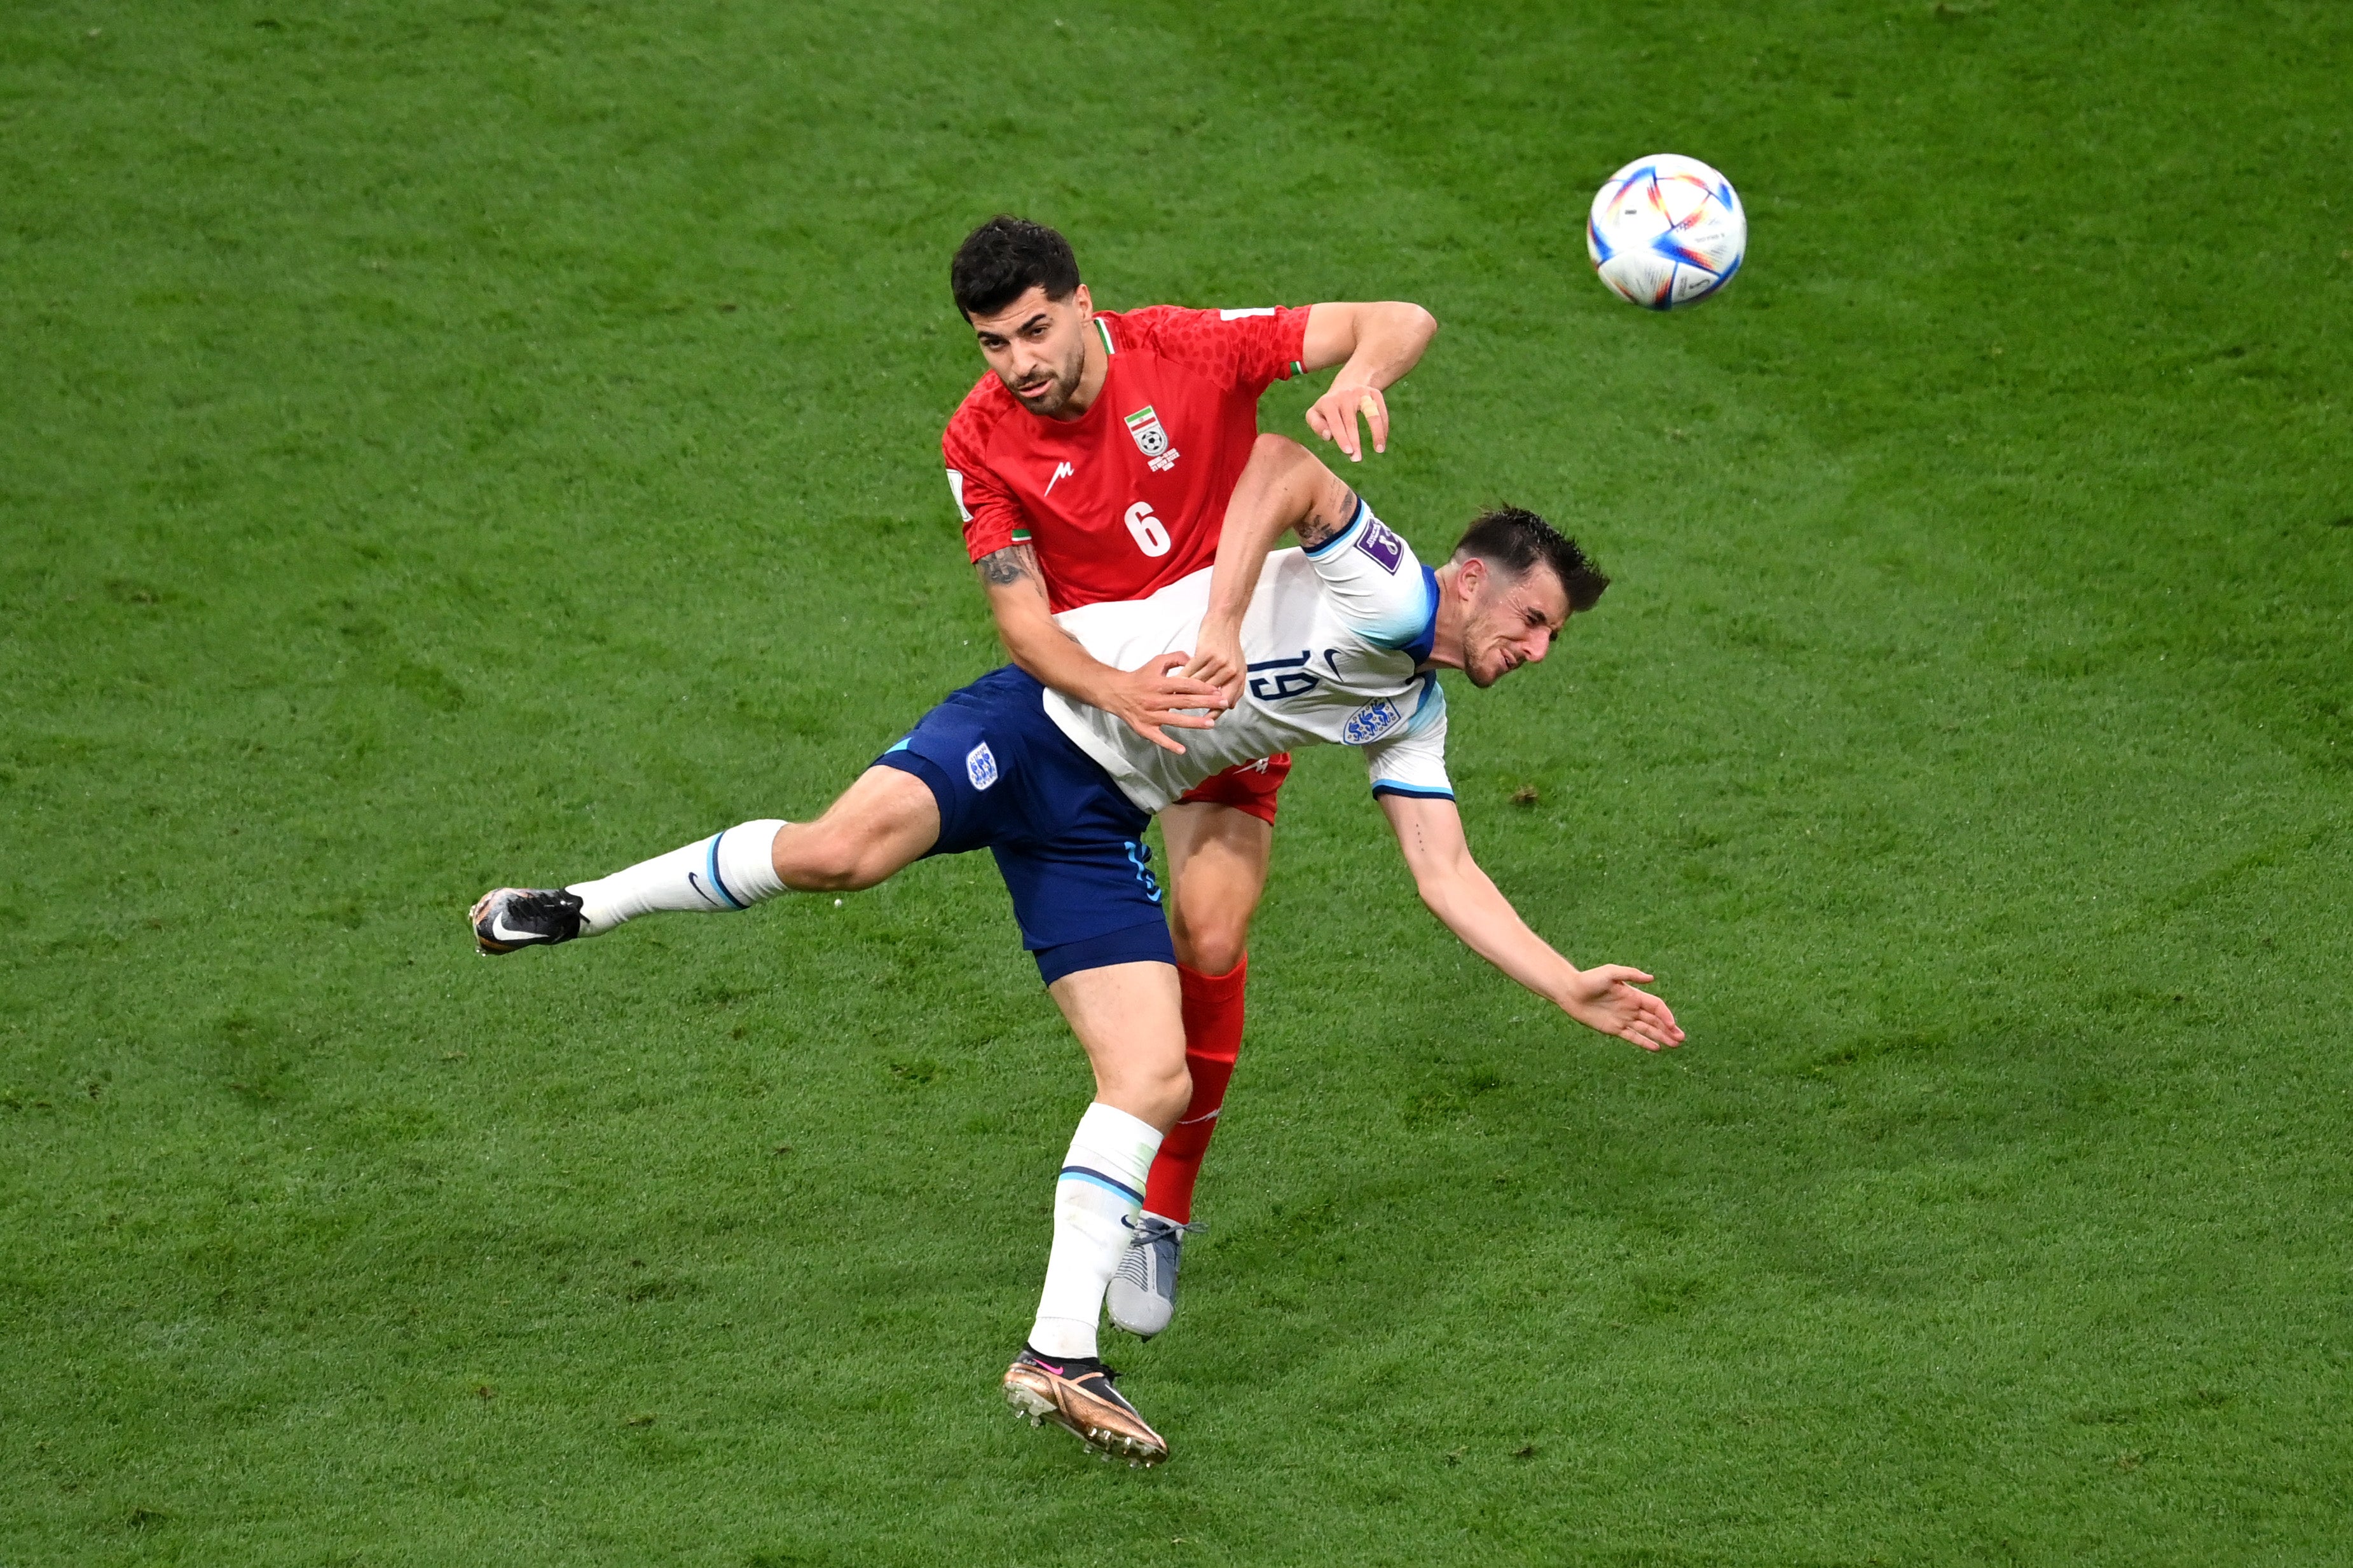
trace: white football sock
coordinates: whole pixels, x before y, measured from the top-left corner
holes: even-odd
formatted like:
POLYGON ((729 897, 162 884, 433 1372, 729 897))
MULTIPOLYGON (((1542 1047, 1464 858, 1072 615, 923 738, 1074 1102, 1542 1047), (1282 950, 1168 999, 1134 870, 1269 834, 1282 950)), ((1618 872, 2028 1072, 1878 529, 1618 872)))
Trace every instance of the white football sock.
POLYGON ((1134 1231, 1124 1222, 1139 1215, 1148 1171, 1164 1135, 1145 1121, 1098 1101, 1088 1108, 1073 1137, 1056 1189, 1053 1239, 1043 1292, 1029 1342, 1033 1350, 1051 1357, 1095 1357, 1099 1320, 1107 1286, 1130 1244, 1134 1231))
POLYGON ((657 911, 723 912, 746 908, 786 890, 774 870, 772 852, 776 833, 787 824, 776 818, 749 822, 598 879, 574 884, 565 889, 582 898, 583 935, 598 935, 628 920, 657 911))

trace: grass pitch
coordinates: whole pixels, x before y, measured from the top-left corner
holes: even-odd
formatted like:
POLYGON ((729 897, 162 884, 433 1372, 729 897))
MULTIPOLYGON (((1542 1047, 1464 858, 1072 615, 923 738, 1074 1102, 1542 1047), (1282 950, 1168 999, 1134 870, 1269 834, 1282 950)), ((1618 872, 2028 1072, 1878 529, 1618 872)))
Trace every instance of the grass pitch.
MULTIPOLYGON (((26 2, 0 20, 0 1562, 31 1563, 2302 1563, 2348 1559, 2348 1014, 2353 556, 2343 8, 2169 4, 1005 6, 26 2), (980 368, 945 300, 945 256, 973 220, 1005 207, 1065 226, 1104 304, 1415 298, 1446 323, 1363 487, 1426 552, 1504 497, 1564 520, 1620 580, 1545 670, 1457 700, 1457 778, 1482 859, 1572 956, 1651 965, 1693 1042, 1658 1060, 1583 1035, 1470 960, 1416 905, 1350 758, 1310 754, 1290 791, 1256 956, 1253 1032, 1208 1177, 1179 1330, 1119 1359, 1177 1457, 1160 1473, 1111 1472, 1005 1416, 993 1385, 1034 1304, 1055 1161, 1087 1086, 982 858, 925 865, 874 895, 646 926, 566 953, 478 963, 459 915, 493 880, 577 879, 757 813, 807 814, 938 694, 996 662, 936 467, 937 426, 980 368), (1708 158, 1741 184, 1754 220, 1750 267, 1721 300, 1662 320, 1611 301, 1586 273, 1580 215, 1603 174, 1662 148, 1708 158)), ((1265 421, 1295 431, 1305 393, 1279 388, 1265 421)))

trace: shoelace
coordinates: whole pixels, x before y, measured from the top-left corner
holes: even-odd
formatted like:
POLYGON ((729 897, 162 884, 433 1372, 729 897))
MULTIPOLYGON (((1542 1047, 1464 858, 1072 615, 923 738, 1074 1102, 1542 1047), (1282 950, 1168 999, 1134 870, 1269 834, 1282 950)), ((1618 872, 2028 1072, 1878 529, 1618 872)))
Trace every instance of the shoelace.
POLYGON ((1134 1217, 1123 1215, 1120 1223, 1137 1234, 1139 1239, 1155 1239, 1158 1236, 1174 1235, 1181 1237, 1195 1231, 1205 1231, 1209 1227, 1207 1222, 1178 1222, 1152 1215, 1149 1232, 1145 1224, 1134 1217))
POLYGON ((512 900, 508 907, 509 918, 520 921, 527 921, 544 934, 554 936, 561 935, 568 922, 576 931, 580 920, 576 896, 559 890, 534 890, 512 900))

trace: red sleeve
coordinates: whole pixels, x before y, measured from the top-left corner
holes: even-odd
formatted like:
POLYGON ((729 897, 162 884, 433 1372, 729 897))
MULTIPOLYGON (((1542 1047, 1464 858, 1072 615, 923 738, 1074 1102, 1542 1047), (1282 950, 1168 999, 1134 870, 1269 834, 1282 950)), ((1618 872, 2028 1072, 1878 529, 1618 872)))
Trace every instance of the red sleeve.
POLYGON ((1195 310, 1163 306, 1125 313, 1120 321, 1157 353, 1168 358, 1197 366, 1227 385, 1257 396, 1271 384, 1298 373, 1310 307, 1267 307, 1219 310, 1195 310))
POLYGON ((960 408, 944 431, 942 446, 949 488, 959 511, 969 558, 973 562, 1029 538, 1029 521, 1014 498, 1002 487, 987 465, 985 441, 969 407, 960 408))

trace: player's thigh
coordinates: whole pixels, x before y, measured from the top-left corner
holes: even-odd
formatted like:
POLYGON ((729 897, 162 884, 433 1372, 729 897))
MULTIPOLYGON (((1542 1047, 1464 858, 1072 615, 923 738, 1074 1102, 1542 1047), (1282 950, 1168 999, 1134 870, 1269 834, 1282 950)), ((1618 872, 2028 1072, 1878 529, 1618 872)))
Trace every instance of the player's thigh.
POLYGON ((1087 1055, 1096 1078, 1098 1099, 1166 1131, 1181 1116, 1191 1092, 1185 1059, 1180 990, 1174 966, 1159 962, 1129 962, 1075 971, 1054 980, 1049 989, 1087 1055))
POLYGON ((923 779, 895 767, 879 765, 871 767, 813 823, 789 824, 778 833, 774 848, 775 869, 786 886, 805 889, 858 889, 874 885, 926 854, 938 840, 942 817, 933 787, 923 779))
POLYGON ((1177 804, 1167 807, 1160 816, 1167 856, 1170 922, 1181 962, 1204 973, 1223 973, 1240 961, 1248 929, 1264 889, 1271 856, 1272 825, 1254 815, 1230 806, 1210 804, 1177 804))

